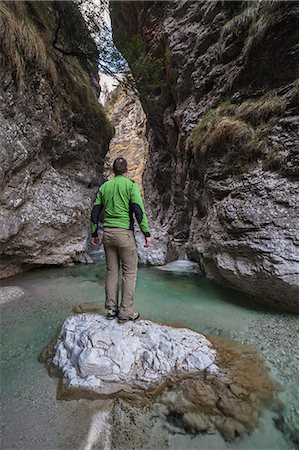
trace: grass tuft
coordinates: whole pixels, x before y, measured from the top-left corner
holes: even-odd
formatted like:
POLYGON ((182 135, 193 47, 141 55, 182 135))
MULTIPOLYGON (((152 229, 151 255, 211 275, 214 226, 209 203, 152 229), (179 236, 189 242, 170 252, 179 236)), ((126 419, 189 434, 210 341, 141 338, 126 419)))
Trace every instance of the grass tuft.
POLYGON ((220 37, 214 49, 214 54, 219 62, 222 58, 227 46, 227 42, 239 38, 243 40, 243 46, 240 53, 240 56, 245 58, 248 54, 252 47, 254 45, 263 40, 267 33, 268 29, 280 20, 283 6, 283 2, 273 0, 263 1, 252 0, 250 1, 243 1, 240 9, 237 14, 224 24, 221 31, 220 37))
POLYGON ((25 14, 25 7, 23 2, 14 2, 8 3, 4 2, 0 2, 0 17, 3 27, 0 46, 2 63, 6 63, 15 73, 17 81, 20 81, 24 75, 27 64, 32 63, 49 74, 54 86, 57 84, 58 78, 56 67, 39 32, 35 26, 27 21, 23 20, 25 14))
POLYGON ((192 133, 190 141, 195 152, 199 152, 203 156, 212 156, 217 157, 222 156, 231 152, 248 153, 252 150, 256 150, 256 145, 254 142, 255 136, 253 128, 243 121, 238 119, 221 115, 221 108, 206 114, 199 122, 197 126, 192 133))
POLYGON ((248 100, 244 102, 237 108, 236 112, 236 116, 240 118, 245 121, 247 121, 254 126, 258 126, 259 125, 267 122, 274 116, 281 116, 285 110, 286 106, 286 102, 282 98, 275 96, 267 96, 257 100, 248 100))
MULTIPOLYGON (((228 173, 240 173, 249 167, 248 165, 255 162, 259 156, 269 154, 266 142, 264 139, 265 129, 273 124, 283 113, 286 107, 286 102, 281 98, 276 95, 269 95, 256 99, 250 99, 245 101, 240 104, 234 104, 227 100, 220 103, 217 108, 209 111, 201 118, 189 137, 188 143, 194 154, 199 155, 203 158, 222 158, 223 166, 223 174, 228 173)), ((282 157, 281 152, 276 152, 273 156, 273 163, 271 167, 277 167, 281 162, 282 157)))
POLYGON ((256 17, 258 13, 259 9, 259 2, 255 1, 248 2, 244 2, 244 9, 236 15, 223 26, 220 37, 220 40, 222 40, 228 35, 232 34, 237 35, 243 30, 248 28, 256 17))

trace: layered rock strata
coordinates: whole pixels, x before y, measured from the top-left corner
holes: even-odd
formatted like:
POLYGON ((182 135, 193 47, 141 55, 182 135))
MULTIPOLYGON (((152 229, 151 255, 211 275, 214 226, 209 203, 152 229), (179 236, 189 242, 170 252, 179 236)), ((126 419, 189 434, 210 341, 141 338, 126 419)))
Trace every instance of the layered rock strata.
POLYGON ((0 145, 1 168, 0 172, 1 194, 0 224, 1 260, 1 276, 6 277, 33 266, 45 264, 67 264, 85 259, 85 251, 91 204, 94 197, 99 173, 103 172, 103 161, 112 133, 112 128, 97 98, 99 91, 97 68, 98 51, 76 6, 71 2, 1 2, 0 9, 1 70, 0 145), (72 33, 68 32, 74 21, 76 25, 72 33))
POLYGON ((175 249, 175 240, 186 247, 189 256, 199 262, 206 276, 263 298, 284 307, 298 311, 299 284, 298 209, 298 155, 299 149, 298 122, 298 3, 272 2, 180 2, 116 2, 111 5, 112 21, 116 44, 128 61, 136 82, 148 121, 149 157, 144 180, 145 192, 154 220, 167 228, 170 243, 175 249))

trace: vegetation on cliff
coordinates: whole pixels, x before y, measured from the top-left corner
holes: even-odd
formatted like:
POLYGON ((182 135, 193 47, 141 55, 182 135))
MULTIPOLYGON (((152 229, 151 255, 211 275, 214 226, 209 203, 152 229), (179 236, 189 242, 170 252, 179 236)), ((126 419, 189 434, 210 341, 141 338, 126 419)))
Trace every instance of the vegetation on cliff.
POLYGON ((30 82, 33 72, 38 71, 46 76, 52 86, 54 99, 53 104, 56 111, 56 118, 61 112, 63 103, 70 105, 74 115, 74 123, 81 128, 86 128, 88 134, 92 137, 94 128, 100 129, 102 138, 108 142, 113 133, 112 128, 97 97, 99 92, 97 68, 98 49, 91 38, 86 24, 81 14, 75 4, 71 2, 38 1, 34 2, 16 1, 7 2, 1 1, 0 6, 0 15, 3 28, 0 47, 1 55, 1 64, 3 68, 3 76, 7 72, 12 74, 16 86, 30 82), (77 51, 70 51, 73 47, 77 51), (61 6, 61 2, 66 4, 61 6), (70 34, 70 24, 72 30, 70 34))
MULTIPOLYGON (((165 85, 165 54, 151 53, 144 37, 139 31, 130 29, 127 25, 129 21, 125 22, 118 21, 118 27, 114 29, 113 36, 115 44, 128 63, 133 77, 127 78, 127 82, 132 89, 138 94, 143 101, 154 107, 155 98, 161 94, 162 89, 165 85)), ((117 19, 118 15, 124 19, 125 7, 130 8, 139 9, 139 4, 133 6, 130 2, 112 2, 110 5, 112 15, 112 19, 117 19)))
POLYGON ((1 133, 0 158, 1 206, 0 211, 1 277, 7 277, 31 267, 43 264, 67 264, 76 261, 84 261, 91 205, 103 166, 103 160, 114 130, 97 98, 100 92, 98 73, 98 50, 85 21, 74 1, 11 1, 0 3, 0 23, 1 81, 0 90, 1 104, 0 111, 1 133))
POLYGON ((284 113, 286 106, 286 101, 282 98, 274 94, 269 94, 256 99, 249 99, 239 104, 228 101, 221 102, 217 108, 210 110, 202 116, 190 136, 188 142, 193 152, 198 153, 203 157, 209 158, 223 157, 223 167, 222 174, 230 175, 244 172, 249 170, 249 165, 256 163, 259 157, 265 159, 268 165, 271 161, 271 157, 277 149, 268 148, 267 141, 267 134, 269 131, 284 113))
MULTIPOLYGON (((140 89, 140 95, 148 120, 149 154, 144 181, 148 204, 152 206, 153 218, 167 230, 170 242, 168 252, 173 257, 176 238, 185 243, 188 255, 199 262, 206 276, 298 311, 298 291, 297 256, 298 252, 296 240, 298 208, 296 199, 298 195, 298 67, 298 2, 237 1, 233 2, 135 2, 119 2, 112 9, 112 22, 114 35, 125 29, 130 37, 140 36, 147 56, 164 57, 165 65, 164 77, 165 83, 155 97, 155 108, 151 107, 140 89)), ((115 41, 121 48, 126 44, 115 41)))

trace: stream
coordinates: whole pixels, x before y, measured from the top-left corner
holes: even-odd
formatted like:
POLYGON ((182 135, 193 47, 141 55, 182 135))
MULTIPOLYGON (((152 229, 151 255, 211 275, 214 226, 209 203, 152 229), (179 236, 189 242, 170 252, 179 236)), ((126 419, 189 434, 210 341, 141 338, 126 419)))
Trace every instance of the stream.
MULTIPOLYGON (((68 268, 44 268, 21 274, 5 281, 5 285, 21 287, 26 293, 23 297, 1 305, 1 394, 2 450, 95 449, 100 441, 100 433, 90 433, 93 419, 103 405, 103 400, 90 401, 86 400, 68 401, 55 400, 58 380, 49 377, 46 368, 38 362, 38 356, 65 318, 71 314, 74 306, 84 303, 98 303, 104 307, 104 291, 105 269, 103 262, 99 261, 92 265, 79 265, 68 268)), ((229 444, 216 435, 201 435, 191 436, 167 431, 161 421, 159 431, 167 435, 169 448, 181 450, 188 449, 218 450, 225 449, 250 450, 295 450, 296 446, 289 438, 295 439, 299 432, 298 418, 299 414, 298 376, 299 356, 299 323, 298 316, 280 312, 271 312, 255 303, 251 297, 234 290, 222 287, 195 274, 177 271, 175 266, 169 271, 163 271, 156 268, 143 266, 139 268, 135 300, 136 309, 141 313, 141 317, 156 321, 181 324, 206 334, 223 336, 254 346, 266 359, 271 371, 271 376, 281 384, 282 389, 279 395, 283 409, 283 421, 270 409, 266 410, 259 427, 250 434, 229 444), (272 421, 276 416, 277 427, 272 421)), ((147 441, 142 448, 155 448, 147 441)))

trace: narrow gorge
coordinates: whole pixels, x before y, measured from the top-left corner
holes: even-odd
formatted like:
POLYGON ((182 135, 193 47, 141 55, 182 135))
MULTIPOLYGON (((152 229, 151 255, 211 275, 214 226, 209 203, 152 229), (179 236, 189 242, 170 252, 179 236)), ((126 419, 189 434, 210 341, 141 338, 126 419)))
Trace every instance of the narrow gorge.
MULTIPOLYGON (((173 261, 182 252, 198 263, 204 276, 249 293, 264 301, 298 311, 299 284, 298 215, 298 50, 298 4, 281 2, 201 2, 112 2, 110 7, 115 41, 130 66, 147 120, 147 131, 141 106, 133 113, 141 123, 134 122, 147 158, 139 160, 138 143, 130 147, 131 135, 110 147, 127 154, 134 167, 133 174, 140 183, 144 166, 144 193, 161 255, 150 262, 173 261)), ((86 250, 89 210, 103 171, 104 160, 114 130, 96 97, 99 93, 96 58, 97 50, 79 13, 71 2, 3 2, 1 8, 2 21, 1 144, 2 205, 1 210, 1 276, 5 277, 41 264, 66 264, 88 260, 86 250), (69 35, 73 22, 66 19, 70 13, 78 31, 69 35)), ((124 124, 128 108, 123 92, 123 104, 117 105, 124 124)))
MULTIPOLYGON (((299 1, 207 1, 12 0, 0 2, 0 258, 0 344, 2 450, 93 450, 196 450, 297 450, 299 443, 299 391, 298 387, 299 345, 299 1), (117 174, 130 189, 126 202, 126 219, 132 206, 132 192, 139 184, 150 224, 152 244, 147 248, 148 231, 136 229, 116 225, 131 243, 137 269, 136 240, 139 260, 137 282, 131 316, 121 317, 120 286, 123 295, 127 266, 119 255, 115 283, 117 311, 106 310, 109 264, 106 249, 90 231, 90 216, 98 188, 114 185, 113 162, 120 155, 128 161, 128 171, 117 174)), ((105 202, 101 206, 99 226, 102 235, 105 202)), ((115 211, 115 189, 110 197, 115 211)))

